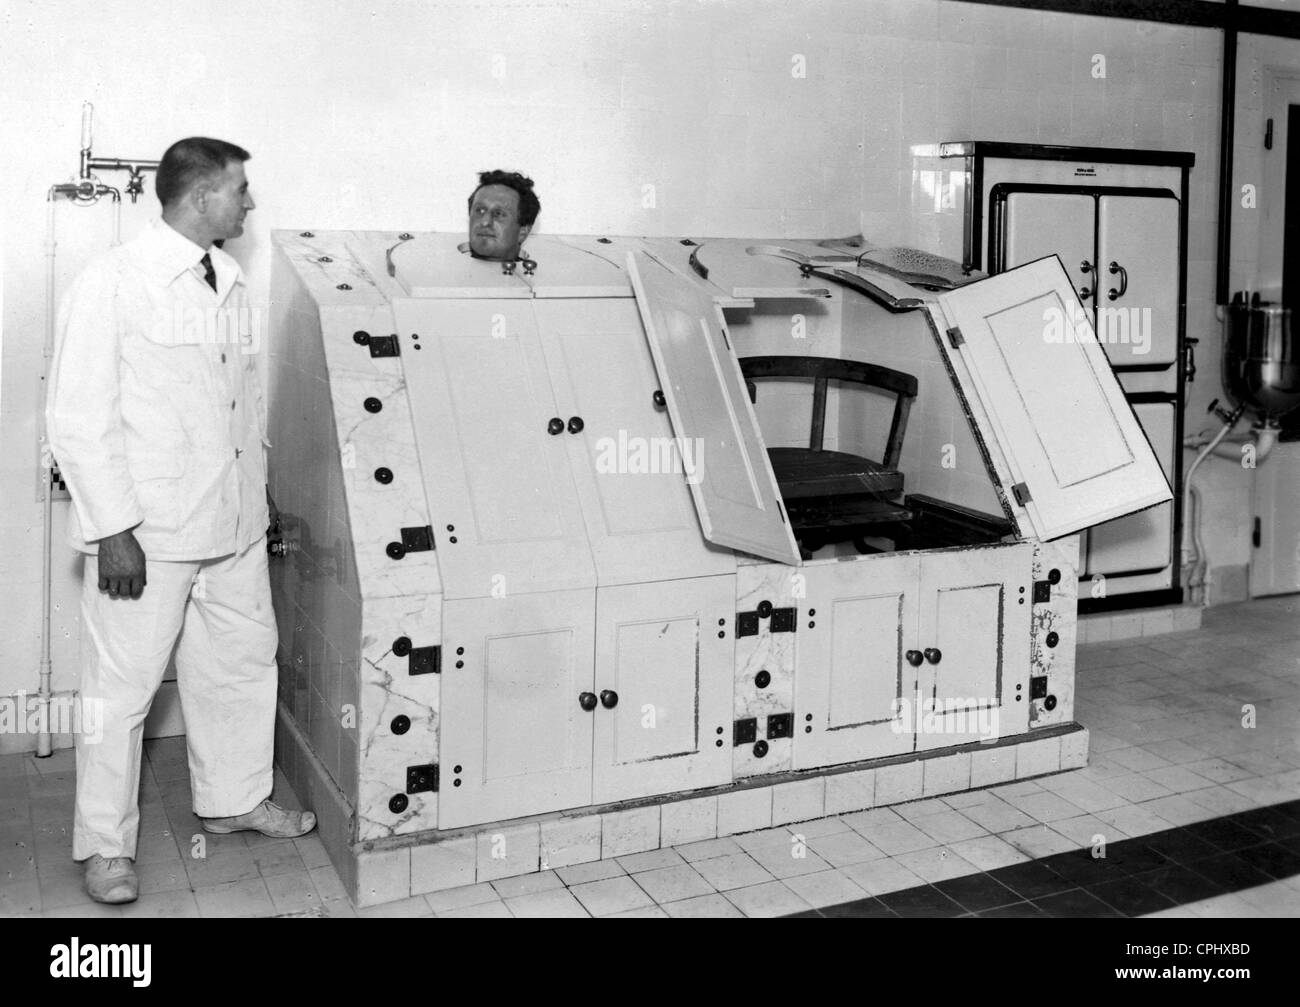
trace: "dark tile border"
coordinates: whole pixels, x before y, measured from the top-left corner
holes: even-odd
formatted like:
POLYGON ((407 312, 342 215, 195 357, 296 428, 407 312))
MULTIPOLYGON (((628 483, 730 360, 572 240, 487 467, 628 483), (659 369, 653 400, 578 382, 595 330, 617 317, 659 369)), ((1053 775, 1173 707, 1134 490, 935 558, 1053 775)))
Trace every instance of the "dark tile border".
POLYGON ((1134 917, 1300 875, 1300 803, 1298 799, 1108 844, 1105 858, 1093 858, 1088 848, 831 906, 797 913, 795 917, 1054 917, 1134 917))

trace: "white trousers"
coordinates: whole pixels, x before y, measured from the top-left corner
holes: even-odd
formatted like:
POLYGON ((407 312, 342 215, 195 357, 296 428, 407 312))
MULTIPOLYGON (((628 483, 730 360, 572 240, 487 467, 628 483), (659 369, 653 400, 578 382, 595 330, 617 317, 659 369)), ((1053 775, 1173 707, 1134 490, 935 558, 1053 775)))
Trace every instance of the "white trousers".
POLYGON ((240 554, 198 562, 146 562, 146 586, 140 599, 118 599, 98 590, 98 557, 86 557, 81 606, 83 625, 82 702, 100 702, 102 737, 97 742, 80 733, 75 737, 77 770, 73 857, 80 861, 92 855, 135 858, 139 824, 138 800, 144 723, 175 646, 178 689, 184 714, 194 813, 201 817, 225 817, 247 813, 272 793, 273 747, 277 684, 276 654, 278 635, 271 599, 265 538, 240 554))

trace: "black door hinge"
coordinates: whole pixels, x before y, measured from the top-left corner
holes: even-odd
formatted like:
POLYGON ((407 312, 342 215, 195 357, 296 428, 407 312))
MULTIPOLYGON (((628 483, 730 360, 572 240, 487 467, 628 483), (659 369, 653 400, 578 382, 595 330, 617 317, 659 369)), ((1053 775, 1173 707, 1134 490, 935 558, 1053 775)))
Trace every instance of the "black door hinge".
POLYGON ((767 727, 766 736, 769 740, 793 736, 794 712, 786 713, 769 715, 767 719, 767 727))
POLYGON ((367 343, 371 358, 400 356, 400 345, 397 335, 377 336, 371 335, 367 343))
POLYGON ((963 345, 965 341, 964 337, 959 327, 954 326, 947 329, 946 333, 952 347, 957 348, 963 345))
POLYGON ((760 630, 760 619, 770 618, 769 633, 796 632, 797 612, 796 607, 774 608, 768 600, 760 603, 756 610, 737 613, 737 637, 744 637, 758 635, 760 630))
POLYGON ((1012 486, 1012 492, 1017 503, 1022 507, 1032 500, 1032 496, 1026 483, 1021 482, 1012 486))
POLYGON ((755 742, 757 738, 757 718, 752 717, 735 721, 733 732, 733 745, 737 746, 755 742))
POLYGON ((412 794, 426 792, 439 792, 439 765, 435 763, 422 765, 408 766, 406 772, 406 794, 412 794))
POLYGON ((1261 520, 1259 516, 1255 516, 1253 525, 1252 538, 1253 547, 1258 549, 1261 545, 1262 535, 1261 520))

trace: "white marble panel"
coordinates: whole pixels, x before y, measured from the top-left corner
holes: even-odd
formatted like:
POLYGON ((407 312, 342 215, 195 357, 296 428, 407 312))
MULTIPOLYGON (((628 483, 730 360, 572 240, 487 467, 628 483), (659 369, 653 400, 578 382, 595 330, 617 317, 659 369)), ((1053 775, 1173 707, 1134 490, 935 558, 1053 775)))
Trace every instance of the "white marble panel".
MULTIPOLYGON (((735 719, 756 718, 758 740, 767 742, 766 753, 758 757, 754 743, 735 746, 733 750, 733 777, 738 778, 787 771, 793 768, 793 738, 768 739, 766 735, 768 715, 793 712, 794 698, 794 675, 797 633, 770 633, 770 617, 759 620, 759 634, 736 638, 735 719), (769 684, 761 689, 756 683, 756 675, 766 670, 771 678, 769 684)), ((797 568, 766 562, 761 565, 737 565, 737 613, 755 611, 761 602, 768 601, 775 608, 798 607, 802 601, 794 596, 801 585, 797 568)))
POLYGON ((422 595, 399 598, 368 599, 363 608, 360 673, 360 707, 356 712, 359 788, 357 802, 358 834, 364 840, 434 828, 437 823, 437 793, 407 794, 407 807, 398 813, 389 808, 393 796, 405 793, 407 767, 438 762, 439 742, 440 674, 410 675, 410 655, 399 657, 393 653, 393 644, 400 636, 409 639, 413 648, 441 645, 441 595, 422 595), (400 715, 409 719, 409 729, 403 734, 393 733, 393 720, 400 715))

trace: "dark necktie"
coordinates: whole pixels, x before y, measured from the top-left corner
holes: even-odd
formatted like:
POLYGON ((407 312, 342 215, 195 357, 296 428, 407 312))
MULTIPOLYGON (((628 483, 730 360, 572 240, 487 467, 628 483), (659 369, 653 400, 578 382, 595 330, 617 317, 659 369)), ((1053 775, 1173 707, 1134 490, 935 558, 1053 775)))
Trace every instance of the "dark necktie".
POLYGON ((205 276, 205 280, 215 293, 217 290, 216 275, 209 254, 205 253, 200 262, 204 269, 205 276))

